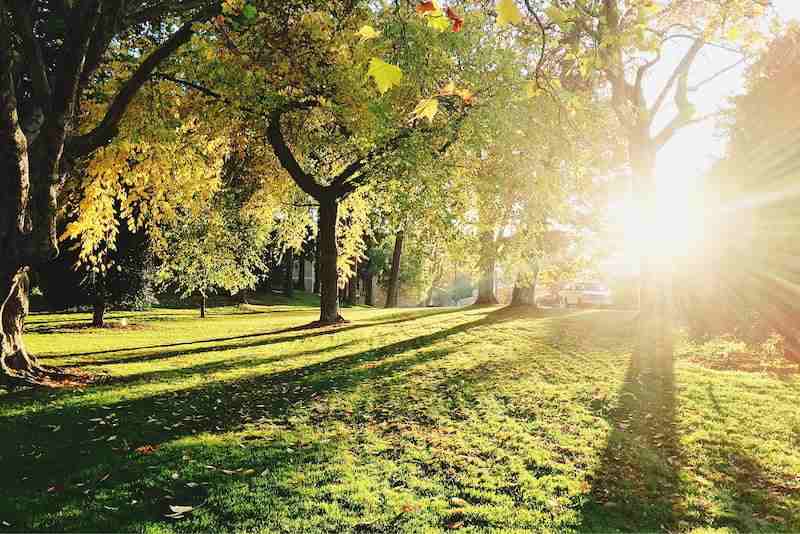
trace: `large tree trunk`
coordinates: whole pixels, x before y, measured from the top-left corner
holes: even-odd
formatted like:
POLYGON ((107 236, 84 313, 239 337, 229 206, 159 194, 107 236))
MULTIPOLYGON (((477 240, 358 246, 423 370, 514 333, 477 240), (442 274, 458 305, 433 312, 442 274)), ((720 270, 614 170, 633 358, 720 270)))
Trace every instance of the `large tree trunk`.
POLYGON ((293 270, 294 258, 293 249, 290 248, 286 250, 284 260, 284 294, 291 299, 293 296, 294 285, 293 276, 293 270))
POLYGON ((33 356, 27 353, 23 341, 24 322, 28 312, 28 279, 27 268, 21 267, 14 270, 0 272, 0 365, 3 381, 13 383, 18 379, 22 381, 35 380, 45 373, 33 356))
POLYGON ((201 319, 206 317, 207 297, 205 293, 201 293, 200 304, 200 315, 201 319))
POLYGON ((497 246, 493 231, 488 231, 481 234, 481 251, 480 264, 481 272, 478 289, 478 296, 475 304, 488 305, 499 304, 495 292, 495 278, 496 264, 497 246))
MULTIPOLYGON (((13 65, 9 40, 10 32, 6 25, 8 15, 4 12, 0 17, 0 381, 10 385, 39 382, 49 374, 25 348, 23 340, 24 325, 28 310, 29 265, 35 253, 45 252, 38 249, 40 231, 34 235, 29 204, 32 198, 37 207, 42 203, 42 192, 49 193, 46 179, 37 181, 36 188, 32 191, 28 141, 22 130, 17 113, 17 104, 11 70, 13 65)), ((47 209, 49 204, 45 202, 43 207, 47 209)), ((51 225, 55 228, 54 216, 51 225)), ((48 209, 47 216, 53 215, 48 209)))
MULTIPOLYGON (((640 347, 637 356, 642 369, 657 371, 671 367, 673 358, 670 346, 673 314, 671 283, 672 271, 671 258, 667 256, 659 257, 657 248, 648 245, 659 236, 645 235, 640 254, 639 307, 639 339, 640 347)), ((630 154, 633 174, 633 188, 634 198, 639 214, 639 222, 646 231, 651 232, 660 227, 659 214, 657 208, 657 186, 655 177, 656 145, 647 136, 642 135, 630 139, 630 154)))
POLYGON ((318 242, 319 254, 320 288, 321 292, 320 303, 320 316, 319 323, 324 324, 334 324, 344 321, 339 313, 338 290, 338 270, 337 266, 338 254, 336 229, 338 206, 338 200, 332 196, 325 196, 319 200, 318 242))
POLYGON ((404 230, 399 230, 396 235, 392 259, 390 274, 387 287, 387 293, 386 308, 394 308, 398 306, 399 281, 400 265, 404 236, 404 230))

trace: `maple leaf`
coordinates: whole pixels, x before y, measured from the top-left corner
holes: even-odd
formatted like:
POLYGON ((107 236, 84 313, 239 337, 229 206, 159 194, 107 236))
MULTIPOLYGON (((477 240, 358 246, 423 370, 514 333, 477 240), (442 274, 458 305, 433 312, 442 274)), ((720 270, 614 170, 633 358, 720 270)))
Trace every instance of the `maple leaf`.
POLYGON ((398 67, 385 62, 379 58, 374 57, 370 60, 367 75, 374 79, 379 91, 383 94, 394 86, 399 85, 403 75, 402 70, 398 67))
POLYGON ((429 27, 431 27, 441 32, 446 31, 450 26, 450 22, 443 12, 437 11, 432 13, 427 17, 428 19, 427 23, 429 27))
POLYGON ((433 1, 424 1, 417 5, 415 9, 418 14, 424 14, 430 12, 436 11, 437 9, 433 1))
POLYGON ((381 32, 377 31, 370 25, 364 25, 354 34, 360 37, 360 41, 364 41, 375 38, 379 36, 381 32))
POLYGON ((458 16, 455 12, 451 7, 446 7, 446 15, 449 20, 452 21, 452 32, 458 32, 462 29, 464 21, 462 17, 458 16))
POLYGON ((496 5, 497 15, 497 25, 502 26, 508 24, 519 24, 522 20, 522 16, 514 0, 498 0, 496 5))
POLYGON ((432 123, 434 117, 438 111, 438 100, 435 98, 428 98, 420 101, 412 112, 411 117, 411 121, 423 118, 427 118, 432 123))

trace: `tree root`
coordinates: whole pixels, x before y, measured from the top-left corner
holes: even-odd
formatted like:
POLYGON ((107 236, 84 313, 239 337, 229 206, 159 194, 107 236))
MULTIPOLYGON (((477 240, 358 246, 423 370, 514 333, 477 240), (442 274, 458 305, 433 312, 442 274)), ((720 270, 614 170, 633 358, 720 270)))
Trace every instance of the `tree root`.
POLYGON ((4 365, 0 377, 0 386, 10 389, 16 389, 34 387, 46 387, 50 388, 75 387, 86 385, 94 380, 94 376, 85 372, 81 372, 75 369, 46 366, 36 363, 26 368, 19 370, 10 368, 4 365))

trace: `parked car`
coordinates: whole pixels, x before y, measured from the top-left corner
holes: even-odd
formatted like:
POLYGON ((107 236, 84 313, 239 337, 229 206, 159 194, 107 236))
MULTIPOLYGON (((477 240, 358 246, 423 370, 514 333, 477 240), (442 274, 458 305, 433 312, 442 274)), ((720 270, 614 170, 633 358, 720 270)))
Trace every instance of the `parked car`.
POLYGON ((593 282, 576 282, 568 284, 559 291, 560 306, 564 307, 573 306, 581 307, 598 306, 610 306, 614 304, 610 290, 605 286, 599 283, 593 282))

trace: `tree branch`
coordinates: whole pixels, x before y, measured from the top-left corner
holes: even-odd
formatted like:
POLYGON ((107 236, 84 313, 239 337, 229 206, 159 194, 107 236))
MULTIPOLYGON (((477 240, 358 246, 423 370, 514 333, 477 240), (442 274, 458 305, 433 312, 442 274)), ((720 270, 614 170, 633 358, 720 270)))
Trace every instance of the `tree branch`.
POLYGON ((313 177, 305 172, 297 161, 286 141, 281 130, 281 118, 286 109, 282 108, 278 108, 271 113, 268 121, 267 132, 267 138, 272 148, 282 167, 288 172, 290 176, 301 189, 315 199, 319 201, 325 192, 325 188, 318 183, 313 177))
POLYGON ((660 110, 669 92, 678 80, 683 76, 687 75, 692 65, 698 54, 705 44, 704 40, 697 38, 683 57, 672 73, 669 79, 659 94, 649 112, 649 114, 652 118, 660 110))
POLYGON ((108 142, 116 135, 118 126, 134 96, 160 64, 190 39, 194 32, 192 28, 193 24, 199 21, 207 19, 212 16, 218 11, 219 7, 215 5, 203 10, 195 17, 185 23, 163 43, 152 52, 139 66, 133 74, 123 85, 113 100, 101 122, 93 129, 86 134, 70 139, 67 147, 67 151, 70 157, 78 157, 86 155, 108 142))
POLYGON ((718 71, 711 76, 689 87, 688 89, 690 92, 694 92, 698 90, 703 86, 713 81, 719 77, 736 68, 743 63, 747 61, 748 57, 744 55, 742 58, 728 66, 718 71))

